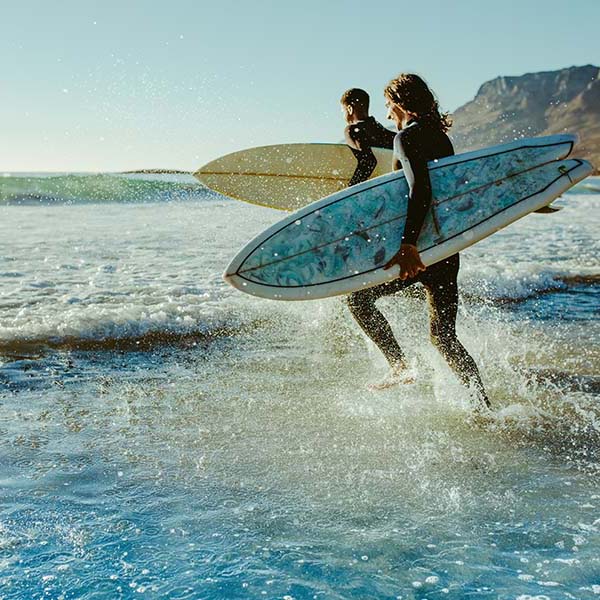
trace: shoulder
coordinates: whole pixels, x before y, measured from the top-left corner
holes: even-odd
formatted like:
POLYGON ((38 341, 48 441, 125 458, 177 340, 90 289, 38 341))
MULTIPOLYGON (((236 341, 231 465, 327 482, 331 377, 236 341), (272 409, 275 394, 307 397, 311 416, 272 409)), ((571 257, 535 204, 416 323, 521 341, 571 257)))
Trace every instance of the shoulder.
POLYGON ((422 136, 424 132, 424 126, 417 121, 414 121, 398 132, 397 137, 404 143, 410 143, 422 136))
POLYGON ((415 144, 418 140, 420 135, 418 123, 417 125, 416 123, 399 131, 394 138, 394 151, 399 154, 406 154, 406 152, 415 147, 415 144))
POLYGON ((345 133, 346 137, 348 137, 353 140, 359 140, 363 138, 365 133, 365 127, 364 122, 360 122, 348 125, 345 129, 345 133))
POLYGON ((356 150, 361 152, 365 152, 369 151, 372 145, 378 145, 376 139, 373 134, 369 121, 361 121, 348 125, 345 129, 345 138, 347 145, 356 150))

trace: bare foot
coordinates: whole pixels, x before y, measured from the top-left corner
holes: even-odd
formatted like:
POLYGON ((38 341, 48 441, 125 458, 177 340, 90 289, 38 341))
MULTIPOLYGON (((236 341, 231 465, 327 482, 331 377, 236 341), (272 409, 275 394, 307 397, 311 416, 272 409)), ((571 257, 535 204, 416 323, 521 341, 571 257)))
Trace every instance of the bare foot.
POLYGON ((390 369, 384 378, 380 382, 368 385, 367 388, 372 391, 379 391, 391 388, 397 385, 415 384, 416 378, 414 371, 405 367, 395 367, 390 369))

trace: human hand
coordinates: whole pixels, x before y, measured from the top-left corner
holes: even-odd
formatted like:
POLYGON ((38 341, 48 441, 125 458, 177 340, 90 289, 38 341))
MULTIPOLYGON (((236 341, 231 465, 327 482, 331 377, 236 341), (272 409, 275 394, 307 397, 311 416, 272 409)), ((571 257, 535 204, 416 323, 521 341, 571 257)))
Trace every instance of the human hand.
POLYGON ((402 244, 399 250, 384 266, 384 271, 395 265, 400 266, 399 278, 403 280, 415 277, 420 271, 424 271, 426 268, 422 262, 416 246, 408 244, 402 244))

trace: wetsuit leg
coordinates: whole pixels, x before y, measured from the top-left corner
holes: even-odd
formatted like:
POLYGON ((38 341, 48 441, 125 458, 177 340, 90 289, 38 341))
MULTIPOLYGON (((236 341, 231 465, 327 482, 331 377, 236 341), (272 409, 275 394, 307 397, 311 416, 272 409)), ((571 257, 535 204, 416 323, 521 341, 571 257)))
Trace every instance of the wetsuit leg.
POLYGON ((457 338, 455 328, 458 305, 458 295, 457 278, 459 266, 459 255, 456 254, 443 261, 432 266, 422 273, 420 279, 426 289, 429 301, 431 341, 439 351, 464 385, 475 389, 482 403, 489 407, 489 402, 475 361, 457 338))
POLYGON ((398 279, 370 288, 352 293, 346 299, 347 304, 353 316, 365 333, 378 347, 392 367, 405 362, 405 356, 395 338, 388 322, 384 316, 376 307, 375 303, 377 299, 399 292, 416 281, 412 280, 404 281, 398 279))

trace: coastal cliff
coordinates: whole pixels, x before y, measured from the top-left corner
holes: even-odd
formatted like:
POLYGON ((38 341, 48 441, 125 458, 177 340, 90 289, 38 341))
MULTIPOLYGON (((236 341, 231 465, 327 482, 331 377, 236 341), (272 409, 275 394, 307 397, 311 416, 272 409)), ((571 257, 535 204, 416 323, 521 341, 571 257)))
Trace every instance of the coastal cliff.
POLYGON ((481 86, 474 99, 457 109, 452 116, 454 124, 450 132, 458 153, 477 148, 511 141, 520 138, 567 132, 579 134, 580 141, 573 154, 591 161, 598 173, 600 168, 600 68, 592 65, 572 67, 555 71, 532 73, 519 76, 502 76, 487 82, 481 86))

